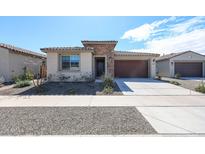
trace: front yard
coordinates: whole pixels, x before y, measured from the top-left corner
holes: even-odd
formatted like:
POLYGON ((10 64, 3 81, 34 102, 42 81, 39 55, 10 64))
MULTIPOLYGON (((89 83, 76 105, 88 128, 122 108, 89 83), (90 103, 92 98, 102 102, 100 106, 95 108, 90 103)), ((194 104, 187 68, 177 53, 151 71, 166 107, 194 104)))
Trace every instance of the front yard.
POLYGON ((143 134, 158 134, 155 130, 149 123, 141 114, 135 107, 5 107, 0 109, 0 135, 8 135, 6 136, 17 135, 110 135, 143 134))
POLYGON ((164 81, 169 82, 171 83, 182 87, 188 89, 195 91, 196 91, 196 89, 202 82, 203 81, 190 80, 182 79, 170 78, 166 77, 162 77, 161 80, 164 81))
MULTIPOLYGON (((34 87, 33 84, 27 87, 17 88, 12 87, 4 90, 0 90, 0 95, 105 95, 103 92, 103 83, 89 82, 47 82, 43 84, 38 88, 34 87)), ((116 83, 114 83, 113 93, 109 95, 122 95, 122 93, 116 83)))

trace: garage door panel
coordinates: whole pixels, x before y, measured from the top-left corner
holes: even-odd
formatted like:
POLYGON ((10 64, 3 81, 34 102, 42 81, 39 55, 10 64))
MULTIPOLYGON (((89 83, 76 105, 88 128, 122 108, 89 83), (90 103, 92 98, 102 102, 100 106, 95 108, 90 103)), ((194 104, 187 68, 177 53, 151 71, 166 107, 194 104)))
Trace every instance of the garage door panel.
POLYGON ((115 60, 115 77, 148 77, 148 61, 142 60, 115 60))
POLYGON ((176 62, 175 65, 175 74, 178 73, 183 77, 202 77, 202 63, 200 62, 176 62))

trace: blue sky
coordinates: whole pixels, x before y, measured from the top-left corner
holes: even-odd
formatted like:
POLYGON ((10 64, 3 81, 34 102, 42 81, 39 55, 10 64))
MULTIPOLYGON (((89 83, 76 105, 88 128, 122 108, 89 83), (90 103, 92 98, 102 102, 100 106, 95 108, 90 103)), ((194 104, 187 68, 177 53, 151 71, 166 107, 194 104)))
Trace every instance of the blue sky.
POLYGON ((9 44, 39 52, 41 47, 64 46, 82 46, 80 40, 119 40, 116 50, 125 50, 139 52, 137 51, 146 52, 155 52, 163 54, 188 50, 194 50, 205 54, 205 17, 166 17, 153 16, 149 17, 0 17, 0 42, 9 44))

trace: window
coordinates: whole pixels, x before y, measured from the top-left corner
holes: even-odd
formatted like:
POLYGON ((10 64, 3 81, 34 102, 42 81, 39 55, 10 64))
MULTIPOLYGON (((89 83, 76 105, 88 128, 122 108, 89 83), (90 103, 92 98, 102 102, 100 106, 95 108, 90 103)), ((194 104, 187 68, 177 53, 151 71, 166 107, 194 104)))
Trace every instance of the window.
POLYGON ((70 58, 71 68, 79 68, 79 63, 80 59, 79 55, 74 55, 70 56, 70 58))
POLYGON ((70 56, 62 56, 62 67, 63 71, 65 69, 70 69, 70 56))
POLYGON ((79 70, 80 55, 79 57, 79 55, 72 55, 68 56, 62 56, 62 69, 65 70, 65 69, 70 70, 79 70))

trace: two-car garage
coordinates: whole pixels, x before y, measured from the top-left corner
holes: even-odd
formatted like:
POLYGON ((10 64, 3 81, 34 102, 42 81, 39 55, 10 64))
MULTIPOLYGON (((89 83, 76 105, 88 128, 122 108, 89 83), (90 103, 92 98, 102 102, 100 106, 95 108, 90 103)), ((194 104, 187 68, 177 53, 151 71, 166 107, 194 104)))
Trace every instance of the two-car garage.
POLYGON ((191 51, 188 51, 184 52, 174 53, 162 56, 156 59, 157 64, 156 65, 157 68, 156 69, 157 73, 159 76, 174 77, 178 74, 182 77, 204 77, 205 75, 205 56, 195 52, 191 51))
POLYGON ((148 60, 115 60, 115 65, 114 63, 115 67, 115 77, 138 77, 147 78, 148 76, 148 60))
POLYGON ((203 75, 203 63, 201 62, 175 62, 175 74, 177 74, 177 73, 181 75, 183 77, 202 77, 203 75))
POLYGON ((114 76, 117 78, 142 78, 155 77, 155 61, 154 59, 159 56, 159 54, 147 53, 128 52, 117 51, 116 53, 115 51, 114 68, 114 76))

